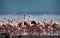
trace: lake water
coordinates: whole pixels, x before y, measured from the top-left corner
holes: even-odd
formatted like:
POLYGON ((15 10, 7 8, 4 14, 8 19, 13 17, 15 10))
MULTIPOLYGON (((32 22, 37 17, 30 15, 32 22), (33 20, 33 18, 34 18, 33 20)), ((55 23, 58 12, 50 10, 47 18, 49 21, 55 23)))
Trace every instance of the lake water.
MULTIPOLYGON (((28 18, 28 16, 30 16, 31 21, 32 20, 34 20, 39 21, 37 20, 42 21, 44 21, 42 20, 47 19, 48 22, 49 20, 54 19, 56 21, 60 22, 60 15, 31 15, 26 15, 25 19, 27 20, 28 18)), ((0 15, 0 19, 2 19, 2 17, 8 18, 3 20, 7 21, 5 20, 13 18, 16 19, 18 21, 20 21, 22 19, 22 15, 0 15)))

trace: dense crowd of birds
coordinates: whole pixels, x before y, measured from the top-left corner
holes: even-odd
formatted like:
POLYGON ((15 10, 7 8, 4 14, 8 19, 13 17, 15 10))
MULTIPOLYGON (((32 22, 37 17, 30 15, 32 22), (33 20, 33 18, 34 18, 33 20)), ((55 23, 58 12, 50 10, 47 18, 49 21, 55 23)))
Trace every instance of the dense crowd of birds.
MULTIPOLYGON (((22 16, 22 21, 20 22, 14 21, 15 19, 10 20, 9 18, 8 21, 9 22, 0 21, 0 34, 5 34, 18 35, 24 35, 25 32, 25 35, 42 35, 43 33, 43 36, 45 32, 46 36, 49 32, 51 36, 52 32, 53 34, 58 31, 58 35, 59 33, 60 27, 60 23, 59 22, 55 22, 52 20, 49 22, 44 22, 46 21, 41 22, 37 21, 39 22, 33 20, 33 21, 30 20, 30 16, 28 16, 28 20, 26 22, 25 19, 25 15, 22 16)), ((45 18, 45 20, 46 20, 46 19, 45 18)))

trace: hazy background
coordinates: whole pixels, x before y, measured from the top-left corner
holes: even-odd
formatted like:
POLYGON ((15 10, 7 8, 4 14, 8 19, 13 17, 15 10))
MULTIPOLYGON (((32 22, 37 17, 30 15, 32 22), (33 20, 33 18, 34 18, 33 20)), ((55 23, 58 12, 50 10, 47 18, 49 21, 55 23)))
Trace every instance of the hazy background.
POLYGON ((56 15, 60 14, 60 0, 0 0, 0 15, 11 14, 24 14, 22 13, 29 14, 58 14, 56 15))

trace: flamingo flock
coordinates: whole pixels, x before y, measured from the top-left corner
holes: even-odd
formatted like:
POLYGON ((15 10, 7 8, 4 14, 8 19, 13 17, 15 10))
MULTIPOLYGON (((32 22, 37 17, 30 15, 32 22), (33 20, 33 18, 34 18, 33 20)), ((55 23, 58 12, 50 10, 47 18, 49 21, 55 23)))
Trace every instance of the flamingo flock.
MULTIPOLYGON (((49 22, 42 21, 44 22, 34 21, 35 20, 31 21, 30 18, 30 16, 28 16, 28 20, 26 22, 25 19, 25 15, 22 16, 22 21, 20 22, 14 21, 14 19, 10 20, 9 18, 8 21, 9 22, 0 21, 0 34, 5 34, 18 35, 60 35, 59 33, 60 31, 60 23, 59 22, 55 22, 52 20, 49 22)), ((33 17, 33 19, 34 19, 34 18, 33 17)), ((46 20, 46 19, 45 18, 45 20, 46 20)))

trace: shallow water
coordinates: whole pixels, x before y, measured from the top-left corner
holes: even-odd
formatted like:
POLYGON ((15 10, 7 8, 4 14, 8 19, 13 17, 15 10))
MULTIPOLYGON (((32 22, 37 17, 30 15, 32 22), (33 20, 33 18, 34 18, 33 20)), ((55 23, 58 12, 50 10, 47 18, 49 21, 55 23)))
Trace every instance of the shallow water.
MULTIPOLYGON (((26 15, 25 19, 27 20, 28 18, 28 16, 30 16, 31 21, 32 20, 34 20, 39 21, 37 20, 42 21, 44 21, 42 20, 47 19, 48 22, 49 20, 54 19, 56 21, 60 22, 60 15, 31 15, 26 15)), ((2 19, 2 17, 8 18, 3 20, 7 21, 7 19, 9 19, 13 18, 17 20, 18 21, 20 21, 22 19, 22 15, 0 15, 0 19, 2 19)))

